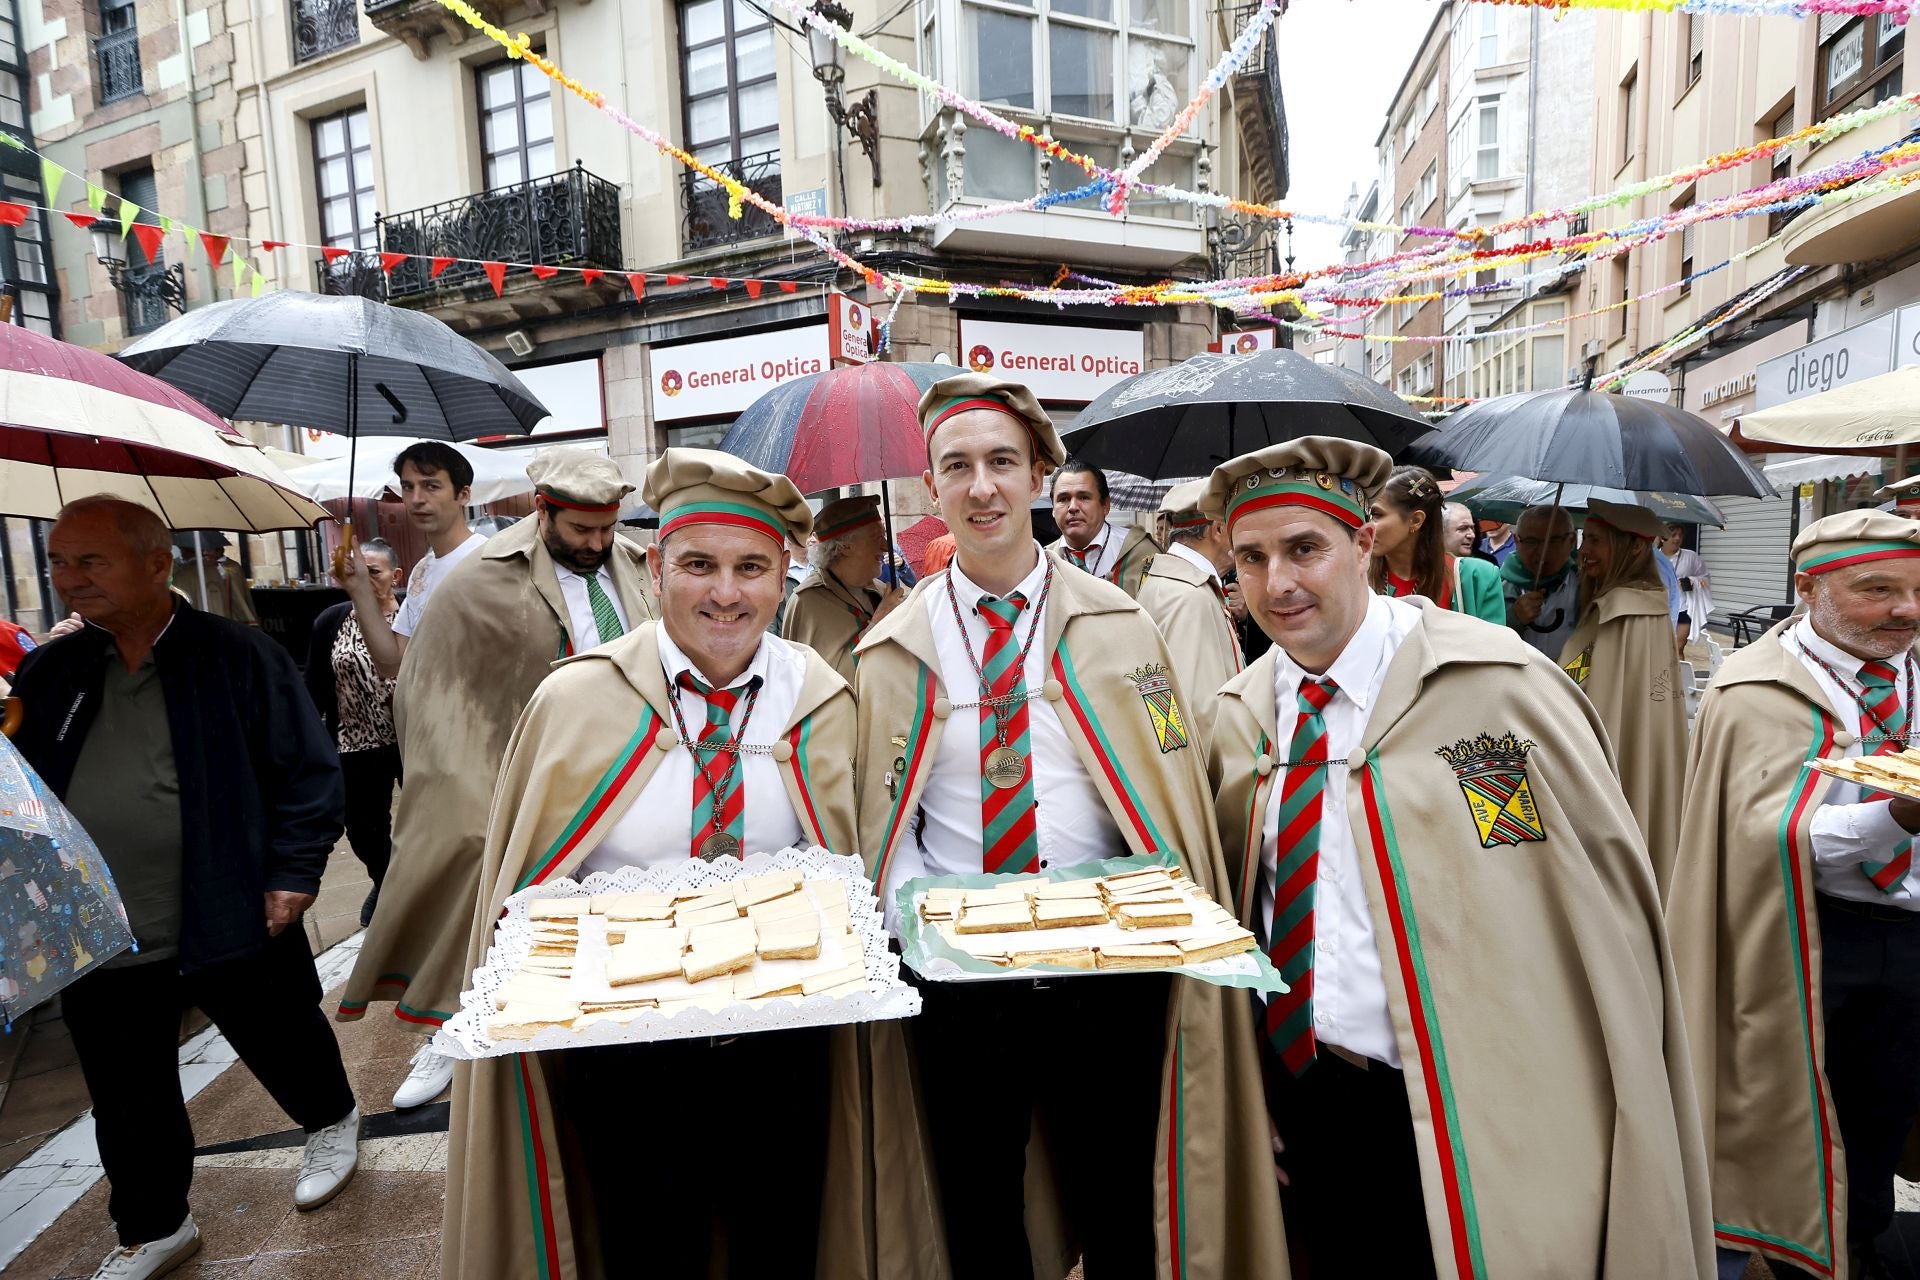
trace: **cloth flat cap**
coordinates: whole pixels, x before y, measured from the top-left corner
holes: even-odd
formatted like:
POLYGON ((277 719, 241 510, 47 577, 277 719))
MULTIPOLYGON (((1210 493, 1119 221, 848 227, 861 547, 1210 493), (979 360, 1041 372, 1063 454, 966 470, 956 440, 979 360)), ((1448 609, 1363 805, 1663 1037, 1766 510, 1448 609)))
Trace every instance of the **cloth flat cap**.
POLYGON ((881 524, 879 496, 864 495, 839 499, 824 506, 814 518, 813 529, 815 538, 820 541, 842 536, 866 526, 881 524))
POLYGON ((576 448, 557 446, 541 451, 526 468, 526 473, 540 495, 555 505, 572 510, 595 512, 616 512, 622 499, 634 489, 611 458, 576 448))
POLYGON ((1880 560, 1920 556, 1920 523, 1876 510, 1853 510, 1824 518, 1804 528, 1791 545, 1796 571, 1817 574, 1880 560))
POLYGON ((1036 457, 1055 470, 1066 462, 1066 451, 1051 420, 1025 385, 981 373, 967 373, 944 378, 928 388, 919 401, 918 412, 924 441, 930 446, 934 430, 948 418, 976 409, 996 411, 1014 417, 1025 425, 1034 444, 1036 457))
POLYGON ((1652 511, 1637 505, 1616 503, 1594 497, 1587 504, 1588 523, 1597 521, 1625 533, 1649 539, 1658 539, 1665 534, 1665 523, 1652 511))
POLYGON ((1178 484, 1169 489, 1158 508, 1159 514, 1166 516, 1172 529, 1202 528, 1212 523, 1213 518, 1200 509, 1208 483, 1208 479, 1200 478, 1178 484))
POLYGON ((1297 505, 1324 512, 1353 529, 1367 522, 1371 501, 1388 479, 1393 467, 1390 455, 1372 446, 1332 437, 1311 436, 1276 444, 1231 460, 1216 468, 1207 482, 1199 509, 1211 518, 1224 520, 1229 525, 1250 512, 1281 505, 1297 505))
POLYGON ((813 519, 803 496, 787 476, 763 472, 724 452, 691 448, 669 448, 648 467, 642 492, 643 500, 660 515, 659 538, 663 540, 676 529, 695 524, 722 524, 758 531, 784 547, 788 540, 804 545, 813 528, 813 519))

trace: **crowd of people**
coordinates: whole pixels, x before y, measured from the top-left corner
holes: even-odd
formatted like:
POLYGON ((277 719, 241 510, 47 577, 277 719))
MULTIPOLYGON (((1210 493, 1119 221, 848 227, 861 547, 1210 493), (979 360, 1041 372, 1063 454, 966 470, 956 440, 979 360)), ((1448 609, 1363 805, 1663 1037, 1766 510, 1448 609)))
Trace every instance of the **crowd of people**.
POLYGON ((16 744, 100 841, 141 944, 67 992, 121 1239, 100 1275, 158 1276, 192 1254, 191 1136, 173 1079, 172 1015, 197 1002, 308 1137, 294 1198, 317 1208, 352 1177, 359 1120, 297 921, 343 828, 374 883, 367 931, 337 1017, 385 1006, 424 1035, 396 1108, 453 1093, 441 1275, 456 1278, 648 1274, 886 1278, 1117 1277, 1739 1277, 1757 1254, 1777 1276, 1882 1276, 1895 1172, 1920 1102, 1920 895, 1910 864, 1920 807, 1811 772, 1809 758, 1899 751, 1907 745, 1920 607, 1920 523, 1859 511, 1809 524, 1791 548, 1802 613, 1726 659, 1689 730, 1683 660, 1712 608, 1705 564, 1651 510, 1597 499, 1482 526, 1427 473, 1356 442, 1309 436, 1239 456, 1165 494, 1153 533, 1115 521, 1106 475, 1067 456, 1048 415, 1026 386, 974 372, 935 383, 920 403, 927 497, 950 529, 945 561, 910 584, 873 497, 810 504, 788 479, 705 449, 667 449, 640 487, 660 526, 645 550, 615 529, 631 485, 611 460, 562 446, 532 463, 534 516, 483 540, 463 520, 472 474, 455 450, 420 444, 395 461, 409 515, 432 550, 405 578, 384 543, 344 547, 335 570, 350 599, 319 619, 305 677, 258 631, 198 609, 172 591, 167 531, 143 509, 104 498, 72 503, 50 539, 55 588, 87 625, 25 655, 15 687, 27 710, 16 744), (923 875, 1052 873, 1127 854, 1169 858, 1253 932, 1288 989, 1260 994, 1162 974, 916 983, 923 1009, 906 1020, 451 1062, 424 1041, 455 1009, 510 894, 553 879, 815 844, 862 858, 892 930, 897 889, 923 875), (1033 509, 1050 496, 1058 541, 1036 541, 1033 509))

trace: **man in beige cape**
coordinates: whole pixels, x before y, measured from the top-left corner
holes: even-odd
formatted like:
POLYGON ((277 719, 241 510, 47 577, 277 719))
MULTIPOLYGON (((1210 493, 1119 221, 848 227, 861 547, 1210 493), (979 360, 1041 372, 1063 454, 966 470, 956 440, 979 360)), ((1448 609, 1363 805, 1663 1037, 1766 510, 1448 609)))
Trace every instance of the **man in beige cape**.
POLYGON ((1664 898, 1677 848, 1687 741, 1686 711, 1666 594, 1653 561, 1662 522, 1646 508, 1592 499, 1577 559, 1582 599, 1582 615, 1559 655, 1562 667, 1587 695, 1609 737, 1623 790, 1644 839, 1664 898))
POLYGON ((815 518, 814 540, 808 552, 814 570, 790 595, 782 627, 782 636, 815 649, 850 685, 854 678, 853 648, 866 629, 900 602, 906 592, 879 579, 878 573, 887 542, 877 496, 855 496, 826 504, 815 518))
POLYGON ((1228 523, 1241 590, 1275 646, 1221 691, 1211 763, 1232 897, 1242 923, 1261 937, 1291 990, 1267 998, 1262 1032, 1291 1246, 1315 1276, 1652 1278, 1711 1276, 1706 1170, 1677 993, 1651 872, 1592 711, 1542 656, 1506 632, 1446 610, 1373 595, 1364 578, 1373 541, 1367 505, 1392 468, 1386 453, 1352 442, 1310 436, 1235 459, 1214 471, 1202 509, 1228 523))
MULTIPOLYGON (((1201 885, 1218 892, 1224 884, 1200 754, 1184 721, 1185 703, 1158 632, 1123 591, 1040 553, 1027 512, 1063 453, 1051 423, 1026 387, 971 373, 936 382, 919 406, 931 458, 926 485, 955 534, 958 555, 947 571, 929 576, 859 644, 857 776, 862 850, 889 912, 903 883, 922 874, 1040 871, 1129 854, 1172 854, 1201 885), (983 682, 1000 691, 983 714, 983 682)), ((1245 997, 1195 980, 1136 976, 974 984, 922 982, 924 1012, 908 1024, 956 1277, 1062 1276, 1079 1254, 1089 1277, 1148 1274, 1202 1280, 1286 1276, 1276 1191, 1245 997), (1034 1121, 1050 1141, 1028 1142, 1034 1121)))
MULTIPOLYGON (((664 619, 558 666, 526 707, 501 775, 465 963, 482 962, 504 900, 523 888, 591 873, 814 844, 845 851, 855 842, 850 774, 855 713, 850 690, 816 654, 766 633, 781 594, 787 533, 804 542, 811 517, 791 483, 709 450, 670 449, 649 468, 645 496, 663 521, 651 565, 664 619), (743 750, 705 749, 710 727, 743 750)), ((441 1274, 449 1280, 717 1274, 708 1248, 718 1233, 733 1277, 812 1276, 818 1236, 821 1276, 880 1275, 860 1235, 874 1195, 851 1112, 860 1093, 854 1029, 835 1034, 813 1029, 491 1058, 461 1065, 456 1081, 441 1274)))
MULTIPOLYGON (((579 449, 555 448, 540 453, 527 469, 536 487, 536 514, 493 537, 442 580, 403 655, 395 697, 396 728, 407 779, 398 802, 388 876, 336 1016, 343 1021, 362 1017, 372 1001, 393 1001, 395 1016, 430 1032, 453 1014, 466 983, 465 949, 472 904, 479 891, 481 853, 497 777, 515 722, 553 662, 654 617, 641 549, 614 533, 620 501, 632 489, 611 460, 579 449)), ((395 1105, 425 1103, 444 1088, 451 1066, 424 1047, 395 1105)))
POLYGON ((1163 634, 1181 685, 1191 699, 1190 713, 1204 731, 1211 723, 1214 693, 1244 666, 1219 574, 1232 565, 1224 525, 1197 510, 1205 480, 1194 480, 1170 489, 1160 508, 1169 532, 1166 552, 1152 557, 1136 599, 1163 634))
POLYGON ((1920 1100, 1920 887, 1910 872, 1910 833, 1920 828, 1920 806, 1813 772, 1805 762, 1898 751, 1913 722, 1914 639, 1920 623, 1920 524, 1878 512, 1855 511, 1814 522, 1793 543, 1796 590, 1808 609, 1729 657, 1701 701, 1690 755, 1680 849, 1667 899, 1668 924, 1682 985, 1713 1170, 1714 1231, 1731 1275, 1757 1252, 1780 1274, 1876 1277, 1873 1241, 1893 1222, 1893 1173, 1920 1100))
POLYGON ((1159 548, 1144 528, 1123 527, 1110 520, 1111 500, 1107 479, 1101 469, 1077 460, 1062 463, 1054 476, 1052 496, 1054 518, 1062 536, 1045 549, 1059 560, 1121 587, 1130 596, 1137 596, 1145 574, 1159 548))

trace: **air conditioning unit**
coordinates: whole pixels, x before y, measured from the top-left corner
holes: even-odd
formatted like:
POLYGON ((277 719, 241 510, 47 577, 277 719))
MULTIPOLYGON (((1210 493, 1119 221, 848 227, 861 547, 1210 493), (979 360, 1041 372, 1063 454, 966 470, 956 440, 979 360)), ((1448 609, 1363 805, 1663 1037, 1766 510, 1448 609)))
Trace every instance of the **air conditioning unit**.
POLYGON ((1592 359, 1604 355, 1607 343, 1604 339, 1592 339, 1583 344, 1581 351, 1582 359, 1592 359))

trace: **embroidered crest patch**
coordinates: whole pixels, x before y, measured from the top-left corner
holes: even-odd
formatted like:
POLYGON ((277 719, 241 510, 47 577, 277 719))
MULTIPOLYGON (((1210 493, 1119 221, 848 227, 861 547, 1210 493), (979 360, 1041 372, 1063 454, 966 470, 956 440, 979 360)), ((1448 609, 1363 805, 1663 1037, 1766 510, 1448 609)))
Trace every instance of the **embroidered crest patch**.
POLYGON ((1579 685, 1583 686, 1590 672, 1591 666, 1592 646, 1589 645, 1563 666, 1563 670, 1579 685))
POLYGON ((1126 678, 1134 685, 1145 703, 1160 750, 1165 754, 1189 745, 1188 734, 1174 695, 1168 668, 1162 664, 1148 664, 1127 673, 1126 678))
POLYGON ((1497 738, 1486 732, 1436 750, 1457 775, 1483 848, 1546 840, 1547 834, 1530 789, 1525 766, 1526 757, 1534 744, 1509 732, 1497 738))

